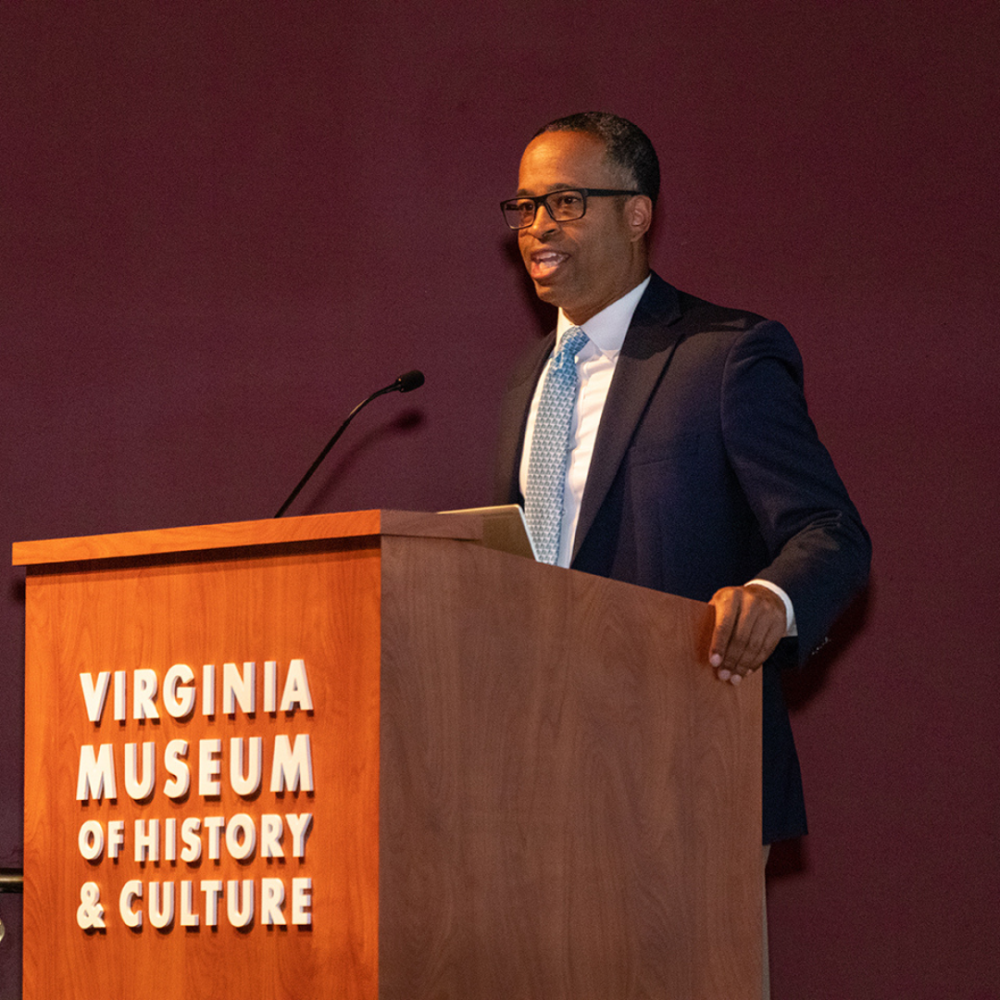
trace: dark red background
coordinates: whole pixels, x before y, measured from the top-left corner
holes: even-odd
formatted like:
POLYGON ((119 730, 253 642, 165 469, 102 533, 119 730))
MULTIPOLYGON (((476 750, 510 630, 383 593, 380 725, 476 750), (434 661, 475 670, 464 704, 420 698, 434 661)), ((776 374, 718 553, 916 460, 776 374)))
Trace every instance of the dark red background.
MULTIPOLYGON (((776 854, 770 897, 774 1000, 1000 998, 1000 940, 994 923, 1000 896, 1000 712, 998 708, 998 384, 996 355, 1000 213, 997 161, 1000 10, 994 0, 948 5, 940 0, 632 3, 439 0, 434 6, 376 2, 56 3, 6 2, 0 12, 0 527, 5 545, 17 540, 271 516, 342 417, 363 396, 414 366, 428 375, 419 394, 385 399, 361 416, 292 513, 371 507, 437 509, 487 502, 499 393, 512 359, 552 318, 535 306, 496 206, 514 190, 518 155, 536 126, 555 116, 592 107, 617 111, 644 126, 661 152, 665 184, 654 247, 655 268, 685 290, 786 321, 805 355, 810 408, 874 537, 873 586, 812 670, 791 683, 813 833, 776 854)), ((23 668, 23 573, 7 568, 0 607, 0 867, 20 867, 23 668)), ((9 936, 0 946, 0 997, 19 996, 19 899, 0 897, 9 936)))

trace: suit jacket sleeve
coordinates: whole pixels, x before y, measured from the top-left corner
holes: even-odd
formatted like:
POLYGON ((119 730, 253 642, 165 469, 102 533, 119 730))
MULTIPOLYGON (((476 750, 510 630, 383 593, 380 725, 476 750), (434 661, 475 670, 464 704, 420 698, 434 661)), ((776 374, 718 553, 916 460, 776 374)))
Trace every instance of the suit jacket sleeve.
POLYGON ((867 580, 870 558, 870 540, 827 452, 819 440, 806 408, 801 357, 790 335, 780 324, 765 321, 735 340, 727 356, 722 379, 720 418, 726 453, 766 543, 771 562, 754 575, 782 586, 794 605, 798 632, 798 661, 802 661, 822 643, 832 623, 867 580))

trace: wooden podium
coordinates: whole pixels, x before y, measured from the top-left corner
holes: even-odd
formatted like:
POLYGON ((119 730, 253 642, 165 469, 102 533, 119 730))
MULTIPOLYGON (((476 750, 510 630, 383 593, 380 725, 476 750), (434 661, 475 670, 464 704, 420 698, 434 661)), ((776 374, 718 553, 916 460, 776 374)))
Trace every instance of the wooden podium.
POLYGON ((706 662, 712 611, 705 605, 488 550, 477 516, 370 511, 16 544, 13 561, 27 568, 24 979, 26 1000, 203 997, 308 1000, 739 1000, 760 997, 760 676, 737 688, 717 682, 706 662))

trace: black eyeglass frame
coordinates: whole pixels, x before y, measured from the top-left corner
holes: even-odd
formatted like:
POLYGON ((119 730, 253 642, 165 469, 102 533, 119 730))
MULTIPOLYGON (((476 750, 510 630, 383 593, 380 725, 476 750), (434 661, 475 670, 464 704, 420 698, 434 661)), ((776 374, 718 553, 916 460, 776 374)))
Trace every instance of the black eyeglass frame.
POLYGON ((539 208, 544 206, 552 221, 558 223, 576 221, 586 215, 587 199, 591 197, 632 196, 639 195, 643 192, 632 190, 604 189, 567 188, 550 192, 542 196, 522 196, 502 201, 500 205, 504 220, 510 229, 517 231, 528 228, 534 224, 539 208), (580 193, 583 197, 583 209, 580 215, 570 219, 558 220, 548 202, 548 198, 569 192, 580 193), (530 221, 523 225, 515 226, 508 220, 506 206, 522 201, 530 201, 534 203, 534 209, 530 221))

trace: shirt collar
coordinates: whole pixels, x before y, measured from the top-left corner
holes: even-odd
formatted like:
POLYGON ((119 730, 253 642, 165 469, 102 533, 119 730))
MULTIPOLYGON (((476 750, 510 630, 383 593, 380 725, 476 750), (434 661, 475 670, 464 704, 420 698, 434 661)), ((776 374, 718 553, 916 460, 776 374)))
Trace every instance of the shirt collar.
MULTIPOLYGON (((621 349, 635 310, 650 281, 650 273, 641 283, 584 323, 582 327, 588 338, 592 342, 605 354, 617 354, 621 349)), ((559 309, 557 323, 557 345, 561 343, 567 331, 576 327, 559 309)))

